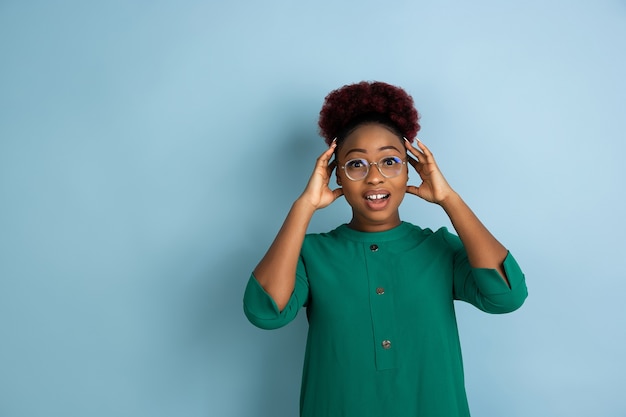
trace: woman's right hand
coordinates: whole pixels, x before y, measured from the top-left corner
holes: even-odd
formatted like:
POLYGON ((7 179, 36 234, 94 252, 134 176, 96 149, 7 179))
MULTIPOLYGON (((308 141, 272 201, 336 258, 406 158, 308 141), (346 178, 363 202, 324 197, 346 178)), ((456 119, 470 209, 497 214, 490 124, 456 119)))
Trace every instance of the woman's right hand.
POLYGON ((336 147, 336 143, 334 140, 329 148, 317 158, 315 167, 313 172, 303 193, 299 199, 306 202, 316 209, 320 209, 329 205, 344 194, 342 188, 331 190, 329 186, 330 179, 333 171, 337 165, 335 160, 331 160, 336 147))

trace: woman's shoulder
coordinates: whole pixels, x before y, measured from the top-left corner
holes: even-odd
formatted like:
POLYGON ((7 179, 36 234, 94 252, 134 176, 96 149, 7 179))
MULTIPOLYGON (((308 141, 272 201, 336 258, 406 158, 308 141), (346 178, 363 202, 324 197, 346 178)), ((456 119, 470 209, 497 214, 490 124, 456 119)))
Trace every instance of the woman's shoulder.
POLYGON ((346 224, 342 224, 331 230, 323 232, 308 232, 305 236, 305 243, 320 242, 331 242, 335 240, 342 240, 343 230, 348 227, 346 224))

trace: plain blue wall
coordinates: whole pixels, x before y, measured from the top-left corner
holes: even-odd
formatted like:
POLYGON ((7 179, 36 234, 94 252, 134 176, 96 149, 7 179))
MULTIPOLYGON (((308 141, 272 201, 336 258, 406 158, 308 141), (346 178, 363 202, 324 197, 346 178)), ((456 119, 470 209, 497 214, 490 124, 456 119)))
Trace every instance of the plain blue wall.
MULTIPOLYGON (((502 2, 494 0, 462 1, 161 1, 57 2, 0 0, 0 417, 65 416, 296 416, 306 329, 303 313, 288 327, 270 332, 253 328, 242 315, 241 298, 249 274, 272 240, 291 204, 304 187, 316 156, 325 149, 315 124, 325 94, 344 84, 370 79, 399 84, 411 92, 422 115, 421 139, 433 150, 445 175, 499 239, 507 245, 525 269, 531 297, 522 309, 510 315, 492 317, 460 303, 458 309, 471 409, 476 416, 626 416, 626 331, 624 254, 626 230, 624 116, 626 92, 626 4, 623 0, 502 2)), ((439 208, 408 196, 402 208, 403 218, 427 228, 450 224, 439 208)), ((315 215, 310 231, 326 231, 349 219, 348 205, 342 200, 315 215)))

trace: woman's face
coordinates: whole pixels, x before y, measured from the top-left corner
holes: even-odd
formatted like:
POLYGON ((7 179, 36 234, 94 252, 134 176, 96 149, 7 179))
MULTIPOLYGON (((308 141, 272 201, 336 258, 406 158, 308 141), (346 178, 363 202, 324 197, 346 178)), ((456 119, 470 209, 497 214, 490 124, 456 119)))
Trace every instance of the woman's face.
MULTIPOLYGON (((345 198, 352 208, 353 215, 350 225, 353 229, 369 232, 382 231, 398 226, 400 221, 398 208, 405 195, 408 177, 406 149, 402 139, 385 127, 379 124, 364 124, 348 135, 338 148, 336 155, 338 163, 337 168, 337 182, 342 187, 345 198), (348 160, 361 159, 369 163, 369 170, 364 178, 355 181, 348 178, 346 171, 348 160), (391 178, 385 177, 374 163, 381 161, 388 166, 383 169, 385 173, 394 160, 392 156, 398 158, 402 161, 399 167, 399 174, 391 178)), ((362 164, 357 162, 350 165, 362 168, 362 164)))

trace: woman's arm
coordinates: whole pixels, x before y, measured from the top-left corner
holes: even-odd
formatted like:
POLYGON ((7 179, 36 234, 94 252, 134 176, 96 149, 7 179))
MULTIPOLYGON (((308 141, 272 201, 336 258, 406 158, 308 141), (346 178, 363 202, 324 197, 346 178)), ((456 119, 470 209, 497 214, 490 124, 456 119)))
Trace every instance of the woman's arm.
POLYGON ((439 203, 449 217, 454 227, 466 250, 470 264, 473 268, 483 268, 496 269, 508 284, 508 281, 503 266, 503 262, 507 255, 508 251, 489 231, 482 223, 457 193, 453 193, 448 197, 439 203))
POLYGON ((417 148, 413 147, 407 140, 406 143, 407 150, 418 159, 408 158, 411 164, 420 176, 423 182, 419 187, 408 185, 406 191, 422 198, 427 201, 440 205, 449 217, 466 250, 470 264, 474 268, 483 268, 496 269, 508 284, 507 278, 503 266, 503 262, 507 255, 508 251, 489 231, 481 222, 459 195, 450 187, 440 171, 430 150, 418 140, 417 148))
POLYGON ((293 204, 279 232, 268 250, 253 272, 255 279, 272 298, 281 312, 287 304, 294 289, 297 263, 308 225, 315 211, 330 204, 343 194, 342 188, 331 190, 329 184, 332 172, 336 165, 334 161, 329 163, 337 143, 333 142, 329 148, 317 159, 314 171, 303 193, 293 204))

